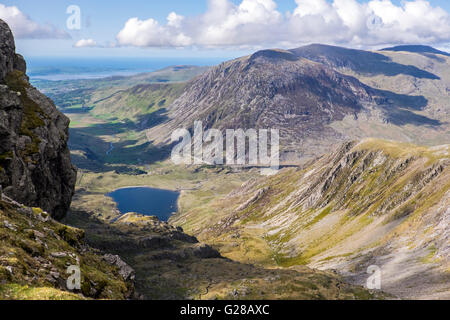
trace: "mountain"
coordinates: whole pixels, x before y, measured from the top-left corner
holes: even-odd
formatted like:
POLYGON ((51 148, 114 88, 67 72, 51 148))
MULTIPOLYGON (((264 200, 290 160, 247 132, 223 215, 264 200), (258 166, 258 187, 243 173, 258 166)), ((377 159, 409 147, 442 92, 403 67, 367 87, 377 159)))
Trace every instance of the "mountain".
POLYGON ((23 58, 15 53, 15 45, 13 36, 7 24, 0 20, 0 140, 0 183, 5 194, 19 202, 29 206, 39 207, 50 213, 55 219, 61 219, 66 215, 73 195, 76 177, 76 170, 70 160, 70 152, 67 146, 69 119, 56 109, 52 101, 31 86, 26 75, 26 64, 23 58))
MULTIPOLYGON (((320 136, 322 141, 326 138, 331 142, 341 139, 340 135, 327 125, 334 121, 339 121, 349 115, 355 117, 368 105, 375 104, 378 98, 375 92, 354 78, 343 75, 325 66, 306 59, 300 58, 289 52, 278 50, 265 50, 246 57, 224 63, 208 71, 188 84, 184 92, 168 109, 168 121, 149 130, 148 137, 158 142, 165 141, 172 131, 181 127, 190 127, 195 120, 203 120, 205 128, 231 129, 246 128, 279 128, 284 152, 298 151, 300 142, 320 136)), ((316 151, 321 147, 319 142, 316 146, 309 145, 300 151, 307 154, 316 151)))
POLYGON ((367 270, 373 265, 382 269, 382 290, 401 298, 414 299, 439 298, 448 299, 450 291, 449 272, 450 253, 449 238, 450 188, 450 145, 428 148, 409 144, 373 139, 345 143, 334 151, 299 168, 286 168, 270 178, 259 177, 249 181, 228 195, 215 201, 205 208, 181 212, 170 222, 182 226, 201 240, 219 249, 223 256, 246 262, 250 251, 253 260, 265 265, 283 267, 303 265, 324 270, 336 270, 354 284, 364 285, 368 277, 367 270))
POLYGON ((434 48, 429 46, 417 45, 405 45, 403 46, 398 46, 387 48, 382 49, 381 51, 408 52, 418 53, 427 54, 435 54, 447 56, 450 56, 450 54, 446 52, 438 50, 434 48))
POLYGON ((209 70, 187 84, 182 95, 167 107, 166 121, 150 129, 147 134, 149 140, 157 144, 167 144, 173 131, 179 128, 191 128, 195 120, 203 121, 204 128, 230 129, 269 128, 280 129, 280 139, 284 162, 299 161, 303 162, 327 151, 334 145, 350 139, 360 139, 374 137, 434 145, 449 142, 448 124, 450 120, 448 105, 450 90, 450 61, 444 56, 438 59, 417 54, 405 57, 399 52, 373 52, 322 45, 313 45, 290 50, 263 50, 249 56, 226 62, 209 70))
POLYGON ((406 74, 418 78, 423 78, 437 80, 439 77, 427 71, 411 65, 406 65, 394 62, 388 57, 380 53, 333 46, 317 44, 311 45, 290 50, 295 56, 301 57, 318 62, 336 69, 349 69, 362 74, 382 74, 390 76, 395 76, 401 74, 406 74))

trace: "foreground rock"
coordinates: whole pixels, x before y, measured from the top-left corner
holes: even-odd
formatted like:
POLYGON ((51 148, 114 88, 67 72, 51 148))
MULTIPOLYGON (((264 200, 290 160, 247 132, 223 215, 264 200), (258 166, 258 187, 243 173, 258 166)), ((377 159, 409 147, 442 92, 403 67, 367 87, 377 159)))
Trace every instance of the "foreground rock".
POLYGON ((84 240, 84 231, 64 225, 52 219, 49 214, 40 209, 24 206, 4 196, 0 203, 0 300, 9 299, 17 300, 36 299, 129 299, 134 297, 134 270, 122 261, 120 257, 103 254, 99 251, 88 246, 84 240), (69 272, 69 267, 78 267, 80 271, 80 288, 72 290, 67 285, 67 281, 74 272, 69 272))
POLYGON ((67 146, 69 119, 57 110, 53 102, 30 85, 26 73, 26 64, 22 56, 16 54, 13 36, 7 24, 0 20, 0 169, 0 183, 3 187, 3 192, 10 197, 23 204, 41 208, 48 212, 56 219, 64 218, 69 207, 73 195, 76 178, 76 170, 71 163, 69 150, 67 146))

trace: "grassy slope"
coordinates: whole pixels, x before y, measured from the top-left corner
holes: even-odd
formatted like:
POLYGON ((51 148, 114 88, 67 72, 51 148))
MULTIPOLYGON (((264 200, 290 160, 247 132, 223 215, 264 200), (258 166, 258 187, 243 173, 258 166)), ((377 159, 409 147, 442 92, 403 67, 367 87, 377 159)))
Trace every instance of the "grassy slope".
POLYGON ((52 81, 36 80, 31 82, 45 94, 54 100, 57 106, 62 109, 80 108, 82 105, 89 106, 95 105, 96 101, 103 99, 115 93, 120 90, 124 90, 132 87, 138 85, 157 83, 173 83, 186 81, 202 73, 208 69, 207 67, 185 66, 179 67, 170 67, 150 73, 145 73, 127 77, 113 77, 100 79, 80 80, 52 81))
POLYGON ((89 243, 97 247, 105 247, 110 251, 123 257, 136 271, 136 289, 144 299, 238 299, 242 300, 269 299, 383 299, 389 296, 379 292, 370 292, 361 287, 347 284, 338 276, 331 272, 314 271, 306 267, 298 267, 289 269, 267 269, 249 264, 240 263, 217 257, 197 256, 190 253, 201 245, 171 239, 169 246, 162 244, 147 246, 141 244, 148 239, 164 236, 172 227, 153 218, 130 214, 113 223, 94 218, 92 214, 75 211, 68 216, 68 223, 85 229, 89 243))
POLYGON ((65 300, 93 298, 110 299, 124 299, 128 297, 131 291, 132 287, 121 278, 116 267, 109 264, 95 251, 84 244, 84 231, 55 222, 44 212, 37 208, 28 208, 0 200, 0 299, 29 300, 65 300), (82 290, 76 293, 67 291, 65 285, 67 277, 66 270, 69 265, 80 265, 82 280, 82 290), (54 256, 61 253, 65 254, 62 256, 54 256))
POLYGON ((107 98, 96 103, 92 113, 93 115, 98 116, 104 119, 110 118, 123 120, 127 119, 137 121, 143 121, 143 116, 149 115, 167 107, 183 92, 184 86, 183 82, 175 84, 159 84, 139 85, 123 91, 119 91, 107 98))
MULTIPOLYGON (((414 277, 421 269, 427 275, 435 277, 423 291, 405 290, 399 293, 405 297, 442 291, 444 296, 449 289, 445 284, 448 277, 448 254, 445 250, 444 232, 438 226, 444 224, 449 201, 449 146, 433 149, 371 139, 364 142, 340 154, 326 157, 302 169, 285 169, 274 177, 257 179, 248 183, 233 193, 198 210, 194 209, 177 215, 172 222, 185 228, 187 232, 197 235, 199 239, 215 246, 226 256, 241 261, 256 261, 265 266, 275 265, 287 267, 297 265, 309 265, 322 268, 337 268, 354 276, 361 275, 355 281, 362 281, 362 276, 370 263, 388 264, 382 258, 400 250, 411 262, 411 268, 416 270, 410 276, 410 286, 420 285, 414 277), (422 266, 427 261, 428 265, 422 266)), ((399 273, 400 264, 392 262, 387 273, 386 285, 395 291, 395 285, 400 287, 392 269, 399 273)))

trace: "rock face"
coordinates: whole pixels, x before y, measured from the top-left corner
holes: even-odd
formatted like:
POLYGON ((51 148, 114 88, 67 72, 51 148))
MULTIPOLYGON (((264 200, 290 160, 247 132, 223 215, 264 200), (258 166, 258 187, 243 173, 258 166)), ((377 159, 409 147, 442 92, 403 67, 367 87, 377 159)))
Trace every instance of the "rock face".
POLYGON ((64 217, 70 205, 73 194, 76 177, 76 169, 71 163, 69 150, 67 146, 69 119, 57 110, 52 101, 30 85, 26 74, 26 63, 22 56, 16 54, 13 36, 7 24, 0 20, 0 184, 3 188, 3 193, 13 199, 28 206, 39 207, 48 212, 56 219, 60 219, 64 217))

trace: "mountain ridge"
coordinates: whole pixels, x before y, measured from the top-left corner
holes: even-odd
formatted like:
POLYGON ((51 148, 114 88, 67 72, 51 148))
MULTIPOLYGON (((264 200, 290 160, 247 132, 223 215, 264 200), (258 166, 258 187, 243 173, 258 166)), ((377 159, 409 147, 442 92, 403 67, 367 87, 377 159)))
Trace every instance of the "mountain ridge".
POLYGON ((264 264, 286 267, 305 265, 323 270, 336 270, 352 283, 363 285, 367 279, 367 268, 373 264, 382 269, 382 289, 400 298, 413 299, 439 298, 444 299, 449 297, 449 261, 450 253, 448 228, 450 209, 450 145, 430 148, 375 139, 368 139, 361 142, 346 142, 334 151, 298 168, 283 169, 277 175, 250 180, 228 195, 218 199, 202 212, 195 209, 177 214, 170 222, 184 227, 188 232, 196 235, 200 240, 215 246, 224 256, 245 262, 247 253, 241 248, 248 246, 253 248, 254 259, 264 264))
MULTIPOLYGON (((448 125, 441 120, 450 119, 447 115, 437 118, 430 111, 428 97, 383 88, 384 78, 393 81, 397 78, 416 86, 419 81, 427 86, 439 81, 443 89, 450 84, 449 80, 423 68, 397 62, 390 57, 380 53, 322 45, 313 45, 290 50, 271 49, 259 51, 251 55, 225 62, 187 83, 183 94, 168 107, 165 114, 167 121, 149 129, 147 135, 149 140, 157 144, 169 144, 170 133, 179 128, 192 129, 193 121, 203 121, 204 128, 228 129, 271 128, 280 128, 281 147, 286 159, 295 154, 294 158, 303 161, 322 154, 335 144, 350 139, 370 137, 391 138, 398 136, 398 132, 411 133, 414 127, 430 133, 440 131, 440 141, 445 141, 443 129, 448 125), (348 130, 340 125, 355 121, 359 127, 368 122, 380 132, 358 136, 358 130, 348 130)), ((440 113, 444 113, 441 100, 436 108, 440 113)), ((441 96, 450 95, 444 91, 441 96)), ((412 138, 412 142, 422 143, 412 138)), ((449 63, 443 62, 448 67, 449 63)))
POLYGON ((444 55, 445 56, 450 56, 450 53, 443 51, 437 49, 430 46, 420 45, 400 45, 402 46, 397 46, 386 48, 381 49, 380 51, 400 51, 418 53, 422 53, 427 54, 427 53, 444 55))

